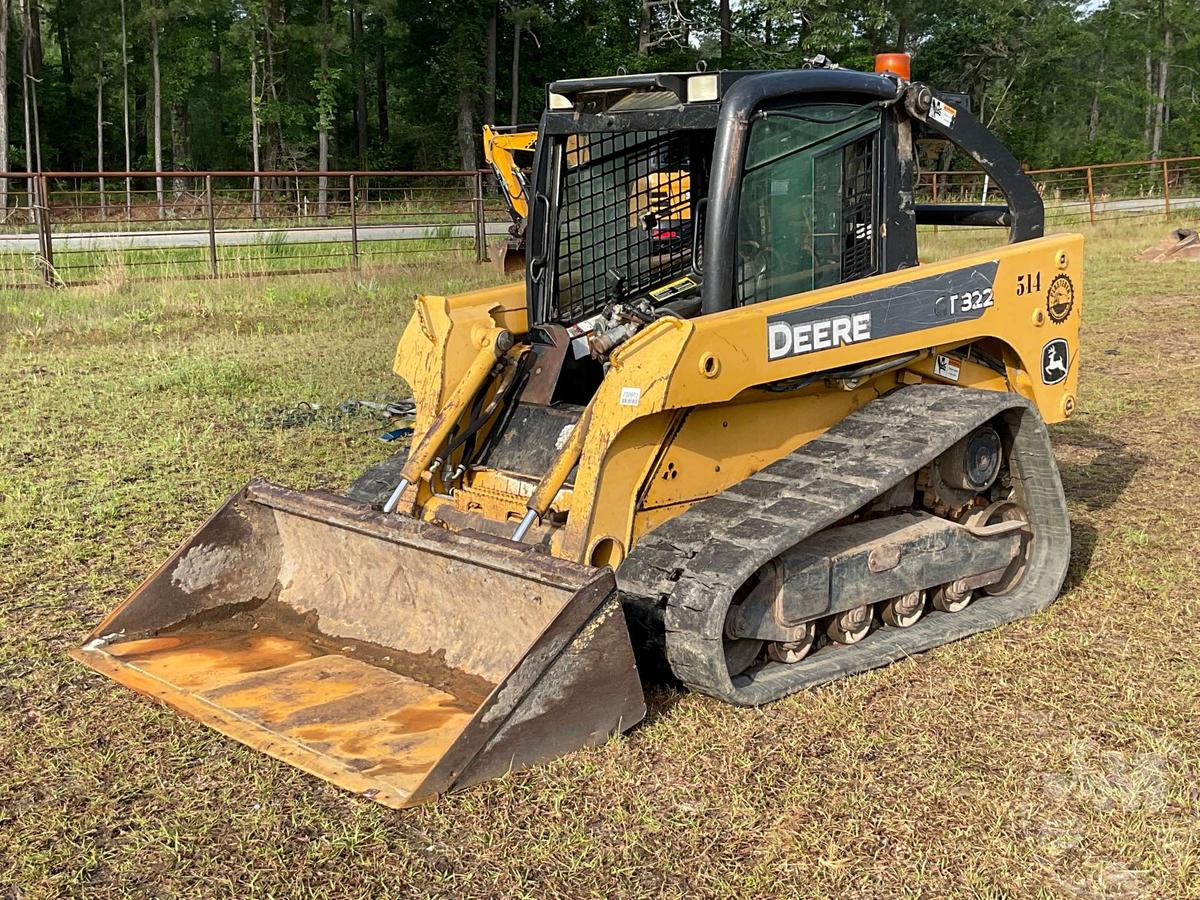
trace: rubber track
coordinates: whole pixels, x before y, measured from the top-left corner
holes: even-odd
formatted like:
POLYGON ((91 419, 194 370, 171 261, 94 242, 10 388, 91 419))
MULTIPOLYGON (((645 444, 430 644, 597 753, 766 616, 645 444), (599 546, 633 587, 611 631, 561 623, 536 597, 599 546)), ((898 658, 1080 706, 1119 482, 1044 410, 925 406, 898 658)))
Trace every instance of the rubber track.
POLYGON ((1065 577, 1069 558, 1070 531, 1064 496, 1045 425, 1033 407, 1016 394, 937 385, 903 387, 862 407, 813 440, 726 491, 699 503, 642 538, 616 572, 630 620, 664 643, 670 669, 689 688, 740 705, 758 705, 806 688, 884 664, 1032 614, 1054 601, 1065 577), (982 598, 953 615, 932 611, 912 628, 880 628, 856 645, 826 647, 797 664, 765 663, 731 679, 725 660, 723 641, 724 622, 733 595, 761 565, 813 534, 845 518, 926 465, 976 427, 998 417, 1011 442, 1009 461, 1013 482, 1028 513, 1033 532, 1026 574, 1019 587, 1008 595, 982 598))
POLYGON ((347 488, 345 495, 353 499, 370 504, 381 506, 389 497, 401 477, 401 471, 408 456, 408 448, 398 452, 370 466, 347 488))

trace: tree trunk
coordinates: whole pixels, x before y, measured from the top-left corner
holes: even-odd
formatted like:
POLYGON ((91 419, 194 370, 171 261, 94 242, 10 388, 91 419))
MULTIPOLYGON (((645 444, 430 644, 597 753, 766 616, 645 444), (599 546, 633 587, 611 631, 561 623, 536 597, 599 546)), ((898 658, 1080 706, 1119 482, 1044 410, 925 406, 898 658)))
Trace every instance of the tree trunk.
POLYGON ((732 23, 730 0, 720 0, 719 7, 720 49, 720 54, 723 59, 727 58, 731 51, 732 23))
POLYGON ((375 66, 376 70, 377 108, 377 127, 380 144, 385 147, 389 139, 388 88, 386 61, 386 21, 380 16, 377 26, 378 28, 375 66))
POLYGON ((486 43, 484 109, 484 119, 486 124, 495 124, 497 76, 497 42, 498 20, 498 3, 494 2, 490 5, 489 16, 487 22, 486 43))
POLYGON ((44 58, 40 30, 40 10, 37 0, 26 0, 28 21, 30 26, 31 40, 30 50, 31 54, 31 73, 35 79, 41 79, 44 58))
POLYGON ((518 21, 514 29, 511 68, 511 107, 510 124, 517 125, 519 112, 519 95, 520 37, 524 26, 523 22, 518 21))
POLYGON ((1151 139, 1151 132, 1153 120, 1154 100, 1153 66, 1151 52, 1147 51, 1145 58, 1145 87, 1146 109, 1144 119, 1144 143, 1149 147, 1151 139))
MULTIPOLYGON (((278 0, 268 0, 263 6, 265 17, 263 32, 264 50, 262 89, 263 99, 269 101, 272 114, 267 119, 267 169, 280 170, 285 168, 282 128, 278 113, 279 107, 279 99, 274 68, 275 51, 274 40, 274 27, 283 20, 278 0)), ((275 187, 268 179, 268 189, 275 187)))
POLYGON ((329 149, 328 128, 322 128, 319 133, 318 144, 318 167, 321 174, 318 179, 318 216, 324 218, 328 217, 328 177, 325 173, 329 171, 329 149))
MULTIPOLYGON (((638 54, 644 56, 648 55, 650 43, 650 35, 652 24, 651 0, 642 0, 639 20, 638 39, 638 54)), ((727 2, 727 0, 722 0, 722 2, 727 2)))
POLYGON ((321 94, 318 98, 318 167, 321 174, 318 180, 318 215, 323 218, 328 217, 328 177, 325 173, 329 170, 329 131, 332 114, 328 63, 330 39, 329 34, 330 0, 323 0, 321 11, 322 35, 320 50, 320 74, 321 94))
POLYGON ((1094 144, 1098 136, 1098 127, 1100 115, 1100 92, 1103 85, 1107 61, 1107 57, 1109 34, 1108 19, 1101 37, 1100 56, 1096 79, 1094 83, 1093 96, 1088 118, 1088 144, 1094 144))
POLYGON ((458 101, 458 110, 457 135, 460 151, 461 164, 464 171, 476 171, 477 163, 475 148, 477 136, 472 105, 472 98, 470 86, 464 86, 459 90, 458 101))
POLYGON ((1097 138, 1100 113, 1099 102, 1100 82, 1098 81, 1094 90, 1092 102, 1089 113, 1088 130, 1088 140, 1089 144, 1094 144, 1097 138))
MULTIPOLYGON (((121 0, 120 5, 121 29, 121 44, 123 83, 123 118, 124 140, 124 163, 126 172, 131 171, 131 154, 129 100, 129 79, 125 0, 121 0)), ((126 176, 125 181, 125 189, 126 217, 130 220, 132 209, 132 189, 130 177, 126 176)))
POLYGON ((22 8, 22 51, 21 62, 22 84, 22 99, 24 127, 25 170, 29 177, 25 178, 27 204, 31 217, 35 215, 34 180, 33 176, 34 156, 31 121, 30 85, 32 74, 30 70, 30 31, 28 9, 28 0, 24 1, 22 8))
POLYGON ((60 15, 55 17, 56 35, 59 46, 62 76, 64 84, 70 86, 74 81, 72 58, 72 50, 70 42, 70 35, 67 29, 65 18, 60 15))
MULTIPOLYGON (((26 48, 29 58, 28 72, 40 71, 40 51, 41 45, 38 29, 37 7, 31 0, 27 0, 26 10, 28 15, 27 26, 28 44, 26 48), (35 47, 38 53, 37 57, 33 56, 35 47)), ((32 121, 33 156, 38 174, 43 171, 40 137, 40 123, 37 90, 38 79, 34 76, 27 79, 29 87, 29 105, 32 121)), ((37 213, 39 221, 48 210, 49 198, 41 195, 40 202, 42 206, 37 213)), ((33 196, 38 197, 41 191, 33 190, 33 196)))
POLYGON ((254 173, 252 183, 252 217, 255 222, 259 221, 260 213, 261 179, 259 174, 260 168, 260 128, 258 112, 259 108, 258 81, 257 36, 252 33, 251 45, 250 76, 250 100, 252 167, 254 173))
MULTIPOLYGON (((0 172, 9 172, 9 113, 7 83, 8 61, 8 41, 10 25, 10 0, 0 0, 0 77, 4 86, 0 91, 0 172)), ((0 177, 0 222, 7 217, 8 203, 8 180, 0 177)))
MULTIPOLYGON (((172 145, 172 169, 178 172, 191 169, 188 150, 187 121, 187 114, 182 102, 177 100, 171 104, 170 115, 170 121, 172 145)), ((183 176, 177 175, 172 178, 172 188, 174 200, 178 202, 182 199, 186 191, 187 181, 183 176)))
MULTIPOLYGON (((154 11, 151 21, 152 86, 153 94, 153 134, 154 164, 156 173, 163 172, 161 132, 162 128, 162 105, 158 23, 154 11)), ((160 219, 165 218, 164 186, 162 175, 158 173, 155 178, 157 213, 160 219)))
POLYGON ((1164 41, 1162 55, 1159 61, 1159 67, 1155 115, 1151 151, 1151 159, 1159 159, 1165 122, 1166 100, 1168 89, 1169 70, 1172 53, 1172 30, 1168 24, 1164 28, 1164 41))
MULTIPOLYGON (((103 56, 97 44, 96 106, 97 150, 97 172, 104 172, 104 127, 103 104, 103 56)), ((99 212, 102 220, 107 219, 107 205, 105 189, 105 179, 100 175, 99 180, 99 212)))
POLYGON ((363 47, 363 16, 358 0, 351 0, 350 16, 351 20, 351 48, 356 74, 356 104, 355 111, 356 133, 356 147, 359 166, 364 168, 369 138, 367 116, 367 93, 363 47))
POLYGON ((135 89, 132 96, 131 118, 132 128, 132 156, 140 159, 151 153, 149 132, 150 128, 150 91, 143 85, 140 89, 135 89))
MULTIPOLYGON (((223 68, 222 45, 222 34, 214 28, 211 40, 209 69, 212 83, 216 83, 220 81, 223 68)), ((223 145, 225 136, 224 129, 224 117, 218 114, 210 124, 215 132, 218 145, 223 145)))

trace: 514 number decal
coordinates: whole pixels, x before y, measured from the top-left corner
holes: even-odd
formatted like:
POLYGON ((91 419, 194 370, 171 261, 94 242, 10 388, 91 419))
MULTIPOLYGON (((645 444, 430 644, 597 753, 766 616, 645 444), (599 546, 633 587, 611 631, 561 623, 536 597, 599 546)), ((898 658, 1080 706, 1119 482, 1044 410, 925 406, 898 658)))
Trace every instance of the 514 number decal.
POLYGON ((1019 274, 1017 278, 1016 295, 1020 296, 1041 291, 1042 282, 1040 271, 1029 273, 1019 274))

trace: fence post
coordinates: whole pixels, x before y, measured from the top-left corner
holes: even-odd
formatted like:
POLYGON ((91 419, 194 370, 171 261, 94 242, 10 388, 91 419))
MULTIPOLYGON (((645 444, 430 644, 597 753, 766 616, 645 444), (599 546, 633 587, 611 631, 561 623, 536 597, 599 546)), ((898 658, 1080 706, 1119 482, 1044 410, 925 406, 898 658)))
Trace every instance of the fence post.
POLYGON ((39 240, 42 258, 43 278, 47 285, 56 286, 61 283, 55 271, 54 264, 51 223, 48 190, 48 181, 46 176, 39 174, 37 178, 38 212, 39 240))
POLYGON ((36 258, 43 275, 43 280, 48 280, 45 265, 46 254, 44 225, 44 209, 41 197, 41 178, 30 174, 26 181, 27 200, 31 217, 31 224, 35 226, 37 237, 37 251, 36 258))
POLYGON ((352 173, 349 177, 349 203, 351 238, 351 265, 356 271, 359 267, 359 254, 357 225, 356 188, 356 176, 352 173))
POLYGON ((218 260, 215 227, 215 223, 211 174, 205 174, 205 197, 208 231, 210 271, 214 278, 218 276, 218 260))
POLYGON ((486 226, 483 191, 483 170, 476 170, 474 178, 474 189, 475 195, 474 200, 476 235, 476 263, 488 262, 486 226))
MULTIPOLYGON (((932 202, 935 206, 938 202, 938 189, 939 185, 938 178, 938 173, 936 170, 932 172, 932 202)), ((938 235, 938 226, 935 222, 933 226, 933 233, 938 235)))
POLYGON ((1168 170, 1168 163, 1165 159, 1162 163, 1163 186, 1164 208, 1164 215, 1169 217, 1170 211, 1170 200, 1168 170))
POLYGON ((1089 212, 1089 218, 1090 224, 1094 225, 1096 220, 1095 216, 1092 167, 1086 167, 1087 193, 1089 212))

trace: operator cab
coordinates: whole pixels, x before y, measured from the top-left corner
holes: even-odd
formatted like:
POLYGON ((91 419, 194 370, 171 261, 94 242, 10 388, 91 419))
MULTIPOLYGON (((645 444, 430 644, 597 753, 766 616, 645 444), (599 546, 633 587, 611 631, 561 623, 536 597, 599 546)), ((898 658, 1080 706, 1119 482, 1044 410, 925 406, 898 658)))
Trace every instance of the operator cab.
MULTIPOLYGON (((711 313, 916 265, 916 225, 927 217, 964 224, 1012 224, 1014 240, 1041 234, 1040 209, 1020 209, 1023 228, 1018 230, 1012 188, 1022 188, 1003 168, 1012 158, 968 112, 891 72, 865 73, 838 68, 818 57, 817 67, 800 70, 638 74, 551 83, 540 127, 529 224, 528 295, 530 323, 578 326, 621 304, 638 315, 711 313), (915 142, 924 136, 946 139, 972 152, 1010 199, 1005 207, 940 207, 937 214, 914 203, 915 142)), ((599 356, 612 348, 601 342, 599 356)))
POLYGON ((812 69, 641 74, 559 81, 550 85, 539 129, 531 186, 526 273, 529 338, 537 360, 518 399, 524 415, 532 405, 578 416, 603 379, 610 353, 655 319, 712 314, 917 265, 917 224, 1008 225, 1014 241, 1042 235, 1042 201, 1009 152, 964 108, 893 72, 865 73, 835 67, 821 57, 812 69), (969 151, 1007 199, 1007 206, 930 206, 914 203, 915 142, 931 136, 969 151))
MULTIPOLYGON (((834 69, 800 71, 663 74, 563 81, 551 84, 541 127, 530 227, 529 292, 531 323, 555 323, 591 333, 619 307, 633 320, 668 315, 689 316, 801 292, 915 263, 915 227, 911 206, 911 151, 902 165, 895 151, 907 121, 894 110, 900 86, 896 78, 834 69), (719 251, 707 266, 705 247, 719 251), (901 196, 909 198, 907 211, 900 208, 901 196)), ((622 329, 617 321, 590 343, 601 359, 636 325, 632 320, 622 329)))

